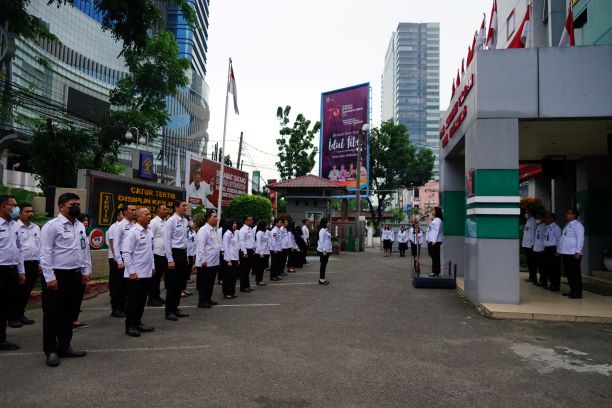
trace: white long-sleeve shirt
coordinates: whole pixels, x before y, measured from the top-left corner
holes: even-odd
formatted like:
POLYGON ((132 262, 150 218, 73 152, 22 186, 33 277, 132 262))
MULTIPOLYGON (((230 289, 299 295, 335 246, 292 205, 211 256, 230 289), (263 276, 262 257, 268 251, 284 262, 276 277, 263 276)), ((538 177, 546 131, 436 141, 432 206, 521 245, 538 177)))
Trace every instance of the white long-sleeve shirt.
POLYGON ((322 253, 324 252, 328 253, 328 254, 332 252, 332 248, 331 233, 330 234, 327 228, 320 228, 318 236, 317 251, 322 253))
POLYGON ((150 278, 153 274, 154 269, 153 250, 153 234, 150 228, 145 228, 137 224, 127 232, 124 237, 121 248, 123 258, 125 266, 124 277, 127 278, 133 273, 137 274, 138 278, 150 278))
POLYGON ((267 231, 258 231, 256 234, 256 246, 255 253, 259 255, 268 255, 270 254, 270 250, 268 242, 269 238, 269 232, 267 231))
POLYGON ((218 266, 220 262, 221 242, 219 241, 217 229, 208 224, 204 224, 198 231, 196 239, 196 267, 211 267, 218 266))
POLYGON ((113 232, 113 244, 115 261, 119 264, 124 264, 124 262, 121 253, 122 243, 124 239, 126 234, 135 226, 128 219, 124 219, 119 222, 117 226, 113 232))
POLYGON ((282 249, 289 249, 293 248, 293 245, 289 236, 290 232, 284 226, 279 230, 281 231, 282 243, 282 249))
POLYGON ((40 258, 40 227, 32 222, 28 225, 25 225, 21 220, 17 220, 17 224, 19 231, 20 250, 21 250, 24 261, 38 261, 40 258))
POLYGON ((309 228, 305 225, 303 225, 302 228, 302 237, 306 243, 308 243, 310 234, 309 228))
POLYGON ((545 247, 557 246, 562 233, 561 228, 557 224, 553 222, 547 226, 544 243, 545 247))
POLYGON ((522 247, 527 248, 532 248, 535 242, 535 235, 537 226, 536 221, 534 217, 529 217, 526 221, 523 233, 522 247))
POLYGON ((557 246, 557 252, 560 254, 569 255, 582 254, 584 242, 584 227, 578 220, 574 220, 565 225, 557 246))
POLYGON ((398 243, 407 243, 409 239, 409 233, 407 230, 401 231, 403 230, 400 230, 397 235, 397 239, 398 243))
POLYGON ((275 226, 271 231, 270 234, 269 246, 271 251, 275 252, 282 251, 282 239, 281 228, 275 226))
POLYGON ((411 243, 417 245, 421 245, 423 241, 423 232, 419 230, 418 234, 415 232, 414 227, 411 227, 408 231, 408 238, 411 243))
POLYGON ((172 251, 173 248, 182 249, 187 249, 187 240, 188 222, 184 217, 180 216, 175 213, 167 220, 164 227, 165 233, 165 254, 168 262, 174 262, 172 251))
POLYGON ((383 230, 381 238, 384 241, 388 240, 393 241, 395 240, 394 233, 393 231, 389 229, 390 230, 384 229, 386 230, 383 230))
POLYGON ((545 245, 544 242, 546 233, 547 225, 544 223, 539 223, 541 224, 537 224, 535 237, 533 249, 534 252, 544 252, 545 245))
POLYGON ((0 265, 4 265, 17 266, 18 271, 21 275, 25 273, 23 262, 23 254, 20 249, 19 228, 17 223, 13 221, 7 221, 3 218, 0 218, 0 265))
POLYGON ((223 241, 224 259, 227 263, 227 261, 238 261, 239 259, 238 236, 237 238, 235 231, 227 230, 223 236, 223 241))
POLYGON ((430 224, 427 237, 427 241, 434 243, 443 242, 443 224, 441 218, 435 217, 430 224))
POLYGON ((187 240, 187 256, 195 256, 196 254, 196 232, 190 229, 188 229, 187 240))
POLYGON ((246 254, 248 249, 253 249, 256 247, 255 234, 255 229, 245 224, 241 228, 238 232, 240 250, 246 254))
POLYGON ((166 221, 161 219, 159 216, 155 216, 150 222, 149 227, 153 234, 153 249, 154 255, 165 256, 165 225, 166 221))
MULTIPOLYGON (((108 258, 111 259, 115 259, 114 250, 115 250, 114 242, 115 236, 114 238, 115 231, 120 222, 121 221, 116 221, 116 222, 112 224, 109 228, 106 233, 108 246, 108 258)), ((119 248, 115 249, 120 252, 119 248)))
POLYGON ((61 214, 44 225, 41 231, 41 252, 40 263, 46 283, 56 280, 54 269, 76 269, 80 268, 82 275, 86 276, 90 274, 91 270, 91 259, 89 247, 89 241, 87 237, 84 225, 76 219, 74 223, 69 221, 66 217, 61 214))

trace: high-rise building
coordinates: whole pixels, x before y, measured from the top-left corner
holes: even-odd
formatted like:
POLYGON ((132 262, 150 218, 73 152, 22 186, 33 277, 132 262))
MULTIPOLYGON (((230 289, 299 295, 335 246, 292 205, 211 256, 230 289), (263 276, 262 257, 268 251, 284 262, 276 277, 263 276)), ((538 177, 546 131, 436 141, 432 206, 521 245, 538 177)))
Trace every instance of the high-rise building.
POLYGON ((407 127, 411 143, 419 147, 430 147, 436 156, 434 171, 434 179, 438 179, 438 138, 440 113, 439 92, 440 46, 440 30, 439 23, 399 23, 396 31, 392 34, 387 50, 382 78, 381 95, 382 102, 381 111, 383 121, 392 119, 397 123, 402 123, 407 127))

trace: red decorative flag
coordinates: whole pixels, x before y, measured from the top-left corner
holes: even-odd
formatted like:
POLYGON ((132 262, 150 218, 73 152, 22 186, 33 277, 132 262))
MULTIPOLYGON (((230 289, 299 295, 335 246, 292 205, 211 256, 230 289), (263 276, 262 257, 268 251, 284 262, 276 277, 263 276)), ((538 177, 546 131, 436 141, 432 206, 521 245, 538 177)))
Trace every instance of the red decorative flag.
POLYGON ((508 44, 508 48, 527 48, 532 47, 533 43, 532 37, 531 12, 531 5, 529 5, 520 26, 511 42, 508 44))
POLYGON ((491 15, 486 41, 486 46, 490 49, 496 49, 498 23, 497 18, 497 5, 496 0, 494 0, 491 15))
POLYGON ((230 79, 228 85, 228 92, 230 92, 233 96, 234 109, 236 114, 237 114, 238 116, 239 112, 237 101, 237 91, 236 82, 233 69, 233 64, 230 64, 230 79))
POLYGON ((486 32, 485 23, 486 15, 483 15, 483 19, 481 25, 481 26, 477 34, 475 45, 476 45, 476 50, 480 50, 483 49, 486 42, 486 32))
POLYGON ((453 78, 452 83, 452 88, 451 99, 453 98, 456 90, 455 81, 453 78))
POLYGON ((459 71, 458 69, 456 80, 456 87, 458 88, 460 84, 460 76, 459 71))
POLYGON ((472 43, 471 48, 468 48, 467 67, 469 68, 470 65, 473 59, 474 55, 476 51, 476 44, 477 32, 475 32, 472 43))
POLYGON ((468 48, 468 50, 466 62, 466 66, 468 69, 470 65, 473 57, 473 52, 469 45, 468 48))
POLYGON ((564 28, 561 37, 559 44, 559 47, 575 46, 574 27, 574 22, 572 6, 572 2, 570 1, 568 6, 568 10, 564 28))
POLYGON ((464 59, 462 59, 461 66, 461 76, 463 76, 465 72, 464 65, 464 59))

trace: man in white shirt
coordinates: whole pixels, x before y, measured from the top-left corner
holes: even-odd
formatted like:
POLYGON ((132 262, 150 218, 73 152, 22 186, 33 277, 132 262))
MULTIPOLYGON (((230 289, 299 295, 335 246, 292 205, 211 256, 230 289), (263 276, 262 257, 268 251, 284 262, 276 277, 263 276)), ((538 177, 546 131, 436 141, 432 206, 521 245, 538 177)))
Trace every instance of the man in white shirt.
POLYGON ((109 278, 109 294, 111 298, 111 316, 118 318, 125 318, 126 292, 126 287, 127 283, 124 277, 124 261, 121 253, 122 243, 125 236, 134 226, 136 215, 136 207, 133 205, 127 205, 124 210, 124 214, 123 218, 112 231, 113 233, 111 237, 114 257, 116 268, 112 269, 109 278))
POLYGON ((189 185, 187 191, 188 197, 188 201, 193 204, 202 205, 206 208, 215 208, 215 205, 209 201, 208 196, 211 196, 213 194, 214 182, 214 178, 210 180, 210 184, 202 180, 201 175, 201 168, 197 166, 194 170, 194 180, 189 185))
POLYGON ((166 299, 165 308, 166 320, 175 321, 182 317, 187 317, 190 315, 180 312, 178 308, 184 283, 186 282, 188 264, 187 255, 187 244, 188 220, 184 217, 187 211, 187 205, 186 201, 180 200, 175 200, 173 204, 174 213, 166 222, 164 227, 165 233, 165 253, 167 260, 167 267, 164 278, 166 290, 166 299))
POLYGON ((26 277, 23 262, 23 255, 19 248, 19 233, 17 224, 11 219, 17 215, 18 208, 16 200, 13 196, 7 195, 1 195, 0 198, 0 350, 17 350, 19 346, 6 340, 7 321, 15 311, 15 296, 18 290, 18 285, 23 285, 26 281, 26 277))
POLYGON ((275 225, 270 233, 270 238, 269 245, 271 254, 271 258, 270 281, 277 281, 282 280, 279 276, 279 271, 281 267, 282 257, 282 236, 281 231, 283 220, 282 218, 277 218, 275 221, 275 225))
POLYGON ((289 258, 290 253, 293 248, 293 244, 289 236, 290 233, 288 229, 289 221, 286 219, 284 219, 280 231, 281 231, 282 245, 282 256, 279 269, 279 276, 286 276, 285 267, 287 266, 287 262, 289 258))
POLYGON ((87 352, 74 350, 71 345, 72 335, 72 323, 78 314, 82 285, 90 281, 91 265, 91 260, 88 240, 84 225, 77 219, 80 214, 80 199, 75 193, 64 193, 58 198, 59 215, 44 225, 41 231, 41 242, 40 263, 44 278, 42 297, 43 309, 43 349, 47 357, 47 366, 56 367, 60 362, 59 357, 85 357, 87 352))
POLYGON ((522 247, 524 250, 527 262, 529 273, 529 277, 524 281, 533 283, 535 285, 537 282, 537 258, 533 251, 533 247, 535 242, 535 235, 537 226, 534 212, 530 209, 527 209, 525 216, 526 220, 523 232, 522 247))
POLYGON ((126 233, 122 243, 122 254, 125 266, 124 276, 127 280, 127 300, 125 326, 125 334, 134 337, 138 337, 144 332, 153 332, 154 328, 143 324, 142 319, 150 283, 150 279, 154 272, 153 247, 153 235, 149 227, 150 219, 150 211, 146 208, 139 208, 136 212, 137 224, 126 233))
POLYGON ((28 303, 29 297, 41 271, 39 264, 40 254, 40 227, 32 222, 34 214, 32 205, 28 203, 21 203, 19 206, 20 211, 17 223, 19 234, 20 249, 22 253, 26 280, 24 284, 18 287, 17 300, 15 313, 12 320, 9 324, 13 327, 32 324, 36 321, 27 318, 25 315, 25 309, 28 303))
POLYGON ((256 244, 255 239, 255 235, 256 231, 253 227, 253 218, 248 215, 243 218, 243 224, 238 233, 240 251, 241 255, 240 272, 240 291, 248 293, 254 290, 250 286, 250 274, 255 262, 255 256, 254 252, 256 244))
POLYGON ((557 252, 561 255, 564 270, 566 274, 570 291, 563 294, 571 299, 578 299, 582 298, 582 280, 580 264, 581 262, 584 243, 584 227, 577 219, 579 212, 575 209, 568 209, 565 213, 565 219, 567 222, 563 230, 557 248, 557 252))
POLYGON ((164 204, 161 204, 156 207, 155 216, 150 222, 149 227, 153 234, 153 254, 155 266, 155 272, 150 280, 150 286, 148 296, 148 306, 159 307, 164 305, 165 301, 161 296, 160 286, 162 277, 164 277, 167 266, 167 259, 165 255, 165 224, 168 211, 164 204))
POLYGON ((310 237, 310 221, 309 219, 305 219, 303 220, 302 233, 302 237, 305 243, 306 247, 303 251, 302 256, 303 254, 303 263, 304 265, 308 265, 307 258, 307 247, 310 246, 309 235, 310 237))
MULTIPOLYGON (((544 271, 549 284, 549 287, 552 292, 558 292, 560 289, 560 257, 556 255, 557 247, 561 234, 561 230, 556 221, 556 217, 554 213, 547 213, 544 219, 547 226, 544 242, 544 271)), ((546 284, 541 286, 546 290, 546 284)))
POLYGON ((197 273, 197 288, 199 292, 199 298, 198 307, 203 308, 210 308, 218 304, 217 302, 212 300, 212 297, 215 279, 220 270, 220 262, 221 242, 219 239, 216 226, 218 221, 216 210, 207 210, 205 217, 205 224, 198 230, 196 240, 196 258, 195 262, 197 273))

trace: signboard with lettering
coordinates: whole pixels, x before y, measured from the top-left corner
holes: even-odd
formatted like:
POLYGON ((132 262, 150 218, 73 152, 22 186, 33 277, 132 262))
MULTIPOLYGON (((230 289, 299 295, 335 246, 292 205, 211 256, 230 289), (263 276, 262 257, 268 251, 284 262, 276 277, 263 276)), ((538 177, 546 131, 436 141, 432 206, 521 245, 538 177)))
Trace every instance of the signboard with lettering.
POLYGON ((468 107, 465 103, 467 97, 473 87, 475 78, 473 73, 468 76, 466 83, 460 91, 458 91, 458 96, 452 106, 444 122, 441 127, 439 134, 439 137, 441 141, 442 147, 445 147, 453 137, 468 115, 468 107))

